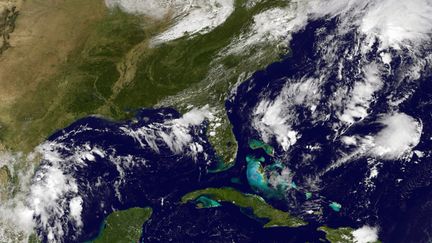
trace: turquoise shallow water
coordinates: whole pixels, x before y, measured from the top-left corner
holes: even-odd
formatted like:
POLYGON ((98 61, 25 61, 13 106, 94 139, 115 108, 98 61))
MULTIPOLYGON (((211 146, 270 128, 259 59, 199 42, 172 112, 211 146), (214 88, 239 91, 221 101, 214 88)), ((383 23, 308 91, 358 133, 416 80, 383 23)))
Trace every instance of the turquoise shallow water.
POLYGON ((251 187, 255 190, 259 192, 269 192, 270 189, 268 185, 267 179, 264 173, 264 170, 261 163, 265 161, 264 157, 256 158, 252 156, 248 156, 247 158, 246 156, 247 165, 247 169, 246 173, 248 181, 251 187))
POLYGON ((220 207, 221 205, 220 203, 205 196, 200 196, 197 200, 196 198, 196 202, 201 203, 203 208, 207 208, 220 207))

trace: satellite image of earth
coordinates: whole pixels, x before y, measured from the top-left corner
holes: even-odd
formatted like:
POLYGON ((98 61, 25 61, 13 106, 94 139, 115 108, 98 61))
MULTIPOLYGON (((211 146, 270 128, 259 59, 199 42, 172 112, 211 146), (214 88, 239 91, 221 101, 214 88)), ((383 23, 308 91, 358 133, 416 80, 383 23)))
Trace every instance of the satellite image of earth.
POLYGON ((52 242, 121 243, 172 242, 353 243, 432 243, 432 0, 0 0, 0 242, 52 242))

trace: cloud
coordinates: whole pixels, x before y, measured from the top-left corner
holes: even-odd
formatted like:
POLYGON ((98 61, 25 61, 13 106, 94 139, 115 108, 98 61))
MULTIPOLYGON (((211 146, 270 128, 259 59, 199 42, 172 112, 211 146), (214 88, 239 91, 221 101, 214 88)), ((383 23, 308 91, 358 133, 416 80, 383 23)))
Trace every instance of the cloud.
POLYGON ((70 215, 76 222, 78 226, 82 226, 83 225, 81 217, 82 210, 83 208, 82 206, 83 202, 82 197, 78 196, 73 198, 72 198, 69 203, 70 215))
POLYGON ((303 19, 302 19, 294 13, 297 12, 290 6, 283 8, 273 8, 259 13, 253 17, 253 22, 252 26, 243 32, 239 37, 234 39, 227 48, 223 51, 225 55, 236 54, 246 51, 250 48, 264 44, 267 45, 270 43, 275 46, 280 46, 287 47, 291 38, 291 34, 303 26, 304 20, 307 18, 305 14, 303 19))
POLYGON ((121 130, 128 135, 133 137, 144 147, 148 146, 158 153, 159 153, 159 148, 158 144, 162 143, 168 146, 173 153, 177 154, 186 152, 186 148, 195 155, 199 152, 202 152, 202 146, 193 141, 193 138, 191 133, 191 129, 202 124, 206 119, 210 120, 214 118, 213 114, 208 105, 199 109, 195 108, 186 113, 180 118, 167 121, 161 124, 154 124, 150 126, 145 126, 137 128, 136 129, 128 126, 121 127, 121 130))
POLYGON ((350 95, 349 101, 344 111, 339 117, 342 122, 349 124, 353 124, 356 119, 363 120, 368 114, 369 104, 373 101, 373 95, 380 90, 383 86, 383 82, 380 77, 380 73, 378 69, 378 66, 374 64, 370 64, 364 68, 363 72, 365 76, 363 81, 356 82, 350 95))
MULTIPOLYGON (((378 133, 363 136, 358 134, 356 134, 349 136, 341 136, 340 141, 347 146, 354 149, 346 154, 344 152, 342 157, 338 159, 325 169, 323 173, 327 172, 339 167, 344 164, 362 157, 369 157, 374 159, 391 160, 396 160, 405 159, 404 155, 409 155, 415 147, 420 141, 423 127, 422 122, 404 113, 397 112, 383 115, 376 121, 384 126, 378 133)), ((376 166, 371 166, 371 176, 375 177, 378 172, 376 166)))
POLYGON ((105 0, 106 5, 110 8, 119 7, 123 10, 129 13, 146 15, 155 19, 162 19, 169 16, 173 22, 171 26, 164 32, 153 39, 153 44, 156 44, 173 40, 180 38, 186 35, 193 35, 199 33, 206 33, 225 22, 234 10, 234 0, 105 0))
POLYGON ((292 120, 288 117, 295 112, 284 109, 285 104, 281 98, 277 98, 274 102, 266 100, 260 102, 256 108, 254 114, 253 126, 260 134, 265 143, 269 143, 272 137, 276 137, 277 142, 280 144, 285 151, 296 142, 297 138, 296 137, 297 133, 292 130, 291 126, 292 120))
POLYGON ((272 187, 277 189, 280 188, 285 189, 289 189, 289 187, 287 186, 291 185, 291 184, 293 180, 293 176, 294 176, 290 170, 291 169, 284 167, 280 173, 276 171, 272 171, 269 176, 268 178, 268 182, 272 187))
POLYGON ((384 46, 390 46, 396 48, 400 48, 401 45, 408 44, 415 44, 426 41, 430 41, 432 30, 432 2, 428 0, 412 0, 408 1, 392 0, 386 0, 382 1, 376 1, 370 4, 366 13, 361 20, 360 30, 365 34, 377 36, 382 42, 384 46))
POLYGON ((50 242, 56 242, 61 241, 62 237, 69 229, 62 221, 66 219, 72 219, 75 224, 78 231, 82 225, 79 214, 79 199, 74 199, 78 194, 78 187, 75 178, 63 171, 63 164, 65 160, 58 152, 61 145, 54 142, 48 142, 38 147, 46 163, 39 168, 33 180, 30 190, 29 201, 30 207, 46 234, 50 242), (69 214, 66 213, 69 207, 69 214))
POLYGON ((231 14, 234 10, 234 0, 195 0, 193 1, 188 1, 191 3, 182 12, 176 19, 175 23, 166 31, 157 36, 153 41, 154 44, 174 40, 182 37, 186 35, 193 35, 199 33, 206 33, 225 22, 225 21, 231 14))
POLYGON ((373 243, 378 241, 378 228, 365 225, 365 226, 362 227, 352 232, 352 234, 354 238, 354 242, 357 243, 373 243))
MULTIPOLYGON (((78 145, 69 139, 73 135, 89 129, 80 125, 79 127, 61 135, 53 141, 47 141, 37 147, 36 151, 39 155, 34 157, 43 161, 34 175, 28 188, 20 194, 19 200, 11 201, 10 205, 0 205, 0 226, 5 219, 9 225, 20 224, 20 230, 27 230, 30 234, 36 226, 45 233, 49 242, 62 242, 65 235, 77 236, 84 225, 81 215, 83 211, 85 195, 78 185, 78 179, 74 173, 96 162, 98 157, 108 159, 114 165, 119 174, 113 186, 120 201, 121 197, 119 187, 126 181, 127 170, 135 166, 141 166, 145 164, 145 160, 140 160, 131 156, 119 156, 110 148, 101 148, 88 142, 78 145)), ((204 153, 203 145, 200 144, 202 140, 194 141, 195 135, 195 129, 203 123, 205 119, 214 119, 208 105, 200 109, 195 108, 176 119, 169 119, 140 126, 134 126, 127 122, 121 129, 126 135, 131 136, 146 149, 152 149, 158 153, 159 149, 170 149, 174 154, 183 153, 195 158, 198 153, 204 153)))
POLYGON ((260 134, 263 140, 268 143, 274 136, 277 142, 282 146, 283 150, 287 151, 291 146, 295 144, 300 136, 297 131, 292 130, 292 126, 298 122, 297 116, 298 116, 295 106, 301 105, 313 111, 320 99, 319 86, 316 79, 302 79, 294 83, 287 81, 287 85, 282 90, 275 100, 264 99, 256 106, 253 115, 252 125, 260 134))
POLYGON ((110 8, 118 7, 125 11, 129 13, 136 14, 142 14, 158 19, 160 19, 166 16, 172 3, 166 0, 105 0, 105 4, 110 8))
POLYGON ((188 112, 184 114, 181 118, 169 121, 165 124, 167 129, 168 130, 160 130, 158 133, 159 135, 172 151, 177 154, 184 152, 184 147, 188 145, 192 151, 198 151, 192 137, 190 128, 199 125, 203 123, 205 119, 211 119, 214 117, 210 111, 208 106, 198 109, 195 108, 188 112))
POLYGON ((0 242, 17 242, 26 241, 29 236, 34 232, 35 223, 33 219, 34 211, 29 207, 28 200, 28 194, 29 188, 34 172, 36 164, 34 160, 36 157, 34 153, 30 153, 27 157, 22 153, 14 153, 3 151, 0 154, 0 167, 7 166, 11 174, 19 180, 18 182, 10 183, 8 189, 0 192, 3 194, 0 203, 0 242), (14 168, 18 168, 19 164, 19 170, 14 170, 14 168))
POLYGON ((428 0, 414 0, 410 1, 390 0, 316 0, 306 1, 298 0, 294 2, 299 6, 299 11, 306 11, 312 19, 339 17, 342 31, 353 28, 357 28, 359 33, 363 34, 370 40, 377 38, 381 41, 381 47, 384 48, 392 47, 396 49, 403 47, 409 47, 426 42, 430 42, 430 38, 432 33, 432 2, 428 0))
POLYGON ((420 140, 422 131, 422 124, 414 118, 403 113, 395 113, 383 117, 378 121, 385 126, 380 132, 373 137, 373 147, 370 153, 376 156, 386 159, 397 159, 399 158, 408 152, 418 144, 420 140))

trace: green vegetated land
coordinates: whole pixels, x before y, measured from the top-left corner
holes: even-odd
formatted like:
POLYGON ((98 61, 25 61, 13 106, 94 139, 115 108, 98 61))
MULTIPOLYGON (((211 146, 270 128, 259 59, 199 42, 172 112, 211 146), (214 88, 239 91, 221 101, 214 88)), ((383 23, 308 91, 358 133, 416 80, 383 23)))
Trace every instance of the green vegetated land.
POLYGON ((268 220, 264 227, 299 227, 308 224, 304 221, 291 215, 287 212, 282 211, 274 208, 266 202, 260 197, 256 195, 242 193, 232 188, 208 188, 201 190, 196 191, 186 194, 182 199, 182 203, 185 203, 197 200, 202 196, 204 196, 219 203, 224 202, 233 204, 241 208, 247 208, 252 210, 255 217, 268 220))
MULTIPOLYGON (((114 10, 101 21, 95 23, 82 46, 73 52, 57 74, 48 81, 40 83, 36 90, 31 90, 10 108, 13 112, 13 124, 8 124, 2 138, 5 143, 16 150, 30 150, 52 132, 65 126, 78 118, 98 113, 98 109, 107 103, 109 96, 112 92, 111 88, 117 80, 119 76, 116 65, 131 48, 143 41, 146 37, 151 35, 158 28, 154 26, 149 29, 143 29, 140 18, 128 15, 118 10, 114 10)), ((109 113, 105 115, 116 114, 114 109, 109 113)))
MULTIPOLYGON (((271 6, 280 5, 280 1, 266 1, 251 9, 244 7, 245 0, 237 0, 235 3, 235 10, 231 15, 224 23, 208 33, 191 38, 187 37, 174 41, 163 44, 155 48, 150 55, 146 56, 139 61, 139 65, 141 68, 137 70, 135 77, 135 82, 122 89, 115 99, 116 103, 122 108, 136 108, 152 106, 167 96, 174 95, 192 85, 204 80, 208 76, 214 60, 222 49, 228 46, 235 37, 239 35, 244 28, 251 24, 254 15, 271 6)), ((236 68, 241 61, 242 57, 226 57, 221 62, 236 68)), ((219 90, 215 90, 216 94, 223 94, 227 92, 226 88, 228 84, 224 84, 219 90)), ((212 95, 207 93, 203 98, 207 98, 204 103, 209 103, 208 97, 212 95)))
MULTIPOLYGON (((343 227, 335 229, 326 226, 322 226, 317 229, 326 233, 326 239, 332 243, 353 243, 354 241, 354 237, 352 233, 353 233, 354 229, 347 227, 343 227)), ((381 243, 381 241, 377 241, 375 242, 369 242, 372 243, 381 243)))
MULTIPOLYGON (((221 164, 215 171, 219 171, 227 169, 233 164, 237 150, 237 144, 232 130, 232 126, 228 119, 225 109, 225 102, 230 91, 238 81, 243 81, 255 71, 265 68, 267 65, 280 59, 280 55, 288 50, 276 49, 273 43, 269 43, 253 46, 242 52, 228 55, 221 54, 240 34, 250 29, 253 23, 253 16, 272 7, 280 7, 286 5, 286 1, 272 0, 263 1, 254 7, 249 9, 244 6, 246 1, 242 0, 236 0, 236 9, 226 22, 211 32, 191 39, 184 39, 170 43, 181 50, 188 52, 180 55, 193 63, 188 66, 195 70, 193 73, 186 72, 184 76, 186 82, 189 80, 189 88, 174 96, 169 97, 160 102, 160 105, 167 105, 176 107, 181 111, 185 111, 187 106, 191 104, 195 106, 202 106, 209 104, 218 111, 216 115, 221 119, 217 122, 221 125, 212 130, 217 134, 214 136, 209 136, 209 140, 220 156, 221 164), (193 59, 189 58, 189 49, 194 52, 193 59)), ((183 70, 181 64, 179 71, 183 70)))
POLYGON ((234 161, 237 145, 224 108, 224 102, 230 89, 237 81, 240 75, 244 77, 278 59, 281 52, 272 46, 257 46, 244 53, 226 56, 220 54, 231 42, 252 25, 254 15, 266 9, 285 4, 284 1, 267 0, 249 9, 244 6, 246 0, 236 0, 235 10, 225 23, 208 33, 184 38, 155 46, 151 46, 150 41, 156 35, 169 27, 170 20, 155 21, 141 16, 129 15, 117 9, 107 12, 103 18, 93 22, 89 22, 81 41, 67 56, 54 75, 45 78, 35 88, 29 89, 15 102, 6 109, 0 109, 0 119, 0 142, 11 150, 28 152, 53 132, 66 126, 77 119, 93 114, 99 114, 117 120, 130 118, 136 109, 164 105, 173 106, 183 112, 187 111, 186 106, 191 105, 198 107, 208 104, 215 107, 220 120, 215 128, 216 136, 210 136, 210 141, 218 153, 222 164, 220 170, 226 169, 234 161))
POLYGON ((11 180, 11 174, 9 170, 6 166, 4 166, 0 168, 0 198, 5 199, 9 196, 7 192, 8 192, 8 190, 7 186, 11 180))
POLYGON ((142 233, 142 227, 145 222, 151 217, 152 212, 152 208, 131 208, 126 210, 113 212, 113 213, 109 215, 105 221, 104 226, 100 235, 91 243, 138 243, 140 237, 142 233))
MULTIPOLYGON (((287 50, 278 50, 269 43, 251 48, 246 52, 230 55, 223 55, 223 50, 253 24, 253 16, 258 13, 267 9, 286 4, 281 0, 269 0, 263 1, 252 8, 245 8, 245 0, 235 0, 235 10, 225 23, 206 34, 188 37, 155 46, 150 44, 152 38, 167 29, 172 22, 168 19, 155 20, 144 17, 127 14, 118 9, 107 10, 101 0, 78 0, 72 1, 52 0, 49 5, 37 0, 26 0, 19 16, 15 10, 8 12, 0 31, 9 42, 9 36, 13 31, 24 40, 25 46, 20 46, 21 40, 14 44, 2 54, 2 64, 10 65, 0 71, 0 77, 7 77, 0 85, 10 84, 12 92, 1 91, 0 95, 12 97, 0 105, 0 150, 8 150, 29 153, 52 133, 85 116, 97 114, 116 120, 128 119, 133 116, 135 110, 143 107, 164 106, 172 106, 185 113, 188 105, 199 107, 209 104, 217 110, 218 126, 214 128, 217 136, 210 136, 210 141, 220 156, 222 165, 214 171, 226 170, 234 161, 237 145, 224 108, 224 103, 230 90, 237 81, 245 80, 250 74, 279 59, 279 55, 287 50), (31 23, 40 22, 32 27, 31 35, 21 30, 31 23), (24 53, 16 50, 25 50, 24 62, 16 62, 24 53)), ((18 178, 3 167, 0 171, 0 184, 18 183, 18 178)))
POLYGON ((325 226, 321 227, 317 229, 326 233, 326 239, 332 243, 350 243, 354 242, 354 239, 352 234, 353 230, 354 229, 346 227, 335 229, 325 226))
POLYGON ((10 37, 10 33, 14 32, 15 24, 16 20, 18 16, 18 12, 15 7, 11 7, 2 9, 0 5, 0 55, 6 50, 10 47, 9 39, 10 37))

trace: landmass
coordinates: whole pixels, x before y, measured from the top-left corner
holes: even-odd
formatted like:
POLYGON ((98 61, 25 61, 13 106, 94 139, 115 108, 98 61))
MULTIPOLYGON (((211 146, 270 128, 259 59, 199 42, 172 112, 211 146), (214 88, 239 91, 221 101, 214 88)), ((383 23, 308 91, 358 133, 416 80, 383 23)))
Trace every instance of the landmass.
POLYGON ((8 151, 20 151, 28 153, 55 131, 82 117, 95 114, 118 120, 130 119, 138 108, 172 106, 185 113, 192 107, 201 107, 210 103, 214 111, 215 120, 211 122, 208 131, 209 139, 220 157, 221 165, 216 171, 224 170, 233 165, 237 150, 237 144, 225 111, 224 103, 232 87, 249 76, 254 72, 279 59, 287 50, 283 48, 274 48, 275 42, 252 44, 248 51, 236 51, 242 42, 241 38, 249 32, 256 21, 255 16, 270 9, 285 6, 284 1, 262 1, 249 8, 244 0, 236 0, 234 11, 224 23, 208 33, 185 37, 156 45, 150 43, 153 38, 168 29, 173 20, 168 17, 159 19, 126 13, 118 8, 108 10, 102 1, 97 0, 68 2, 52 0, 50 4, 43 4, 35 0, 24 1, 19 18, 13 17, 9 22, 16 20, 16 28, 9 41, 12 48, 3 53, 0 65, 5 68, 0 71, 1 84, 3 89, 0 107, 0 141, 8 151))
POLYGON ((131 208, 126 210, 114 212, 108 216, 104 223, 104 225, 101 233, 96 239, 91 241, 93 243, 104 243, 108 242, 117 243, 129 243, 133 242, 138 243, 142 232, 142 227, 145 222, 151 217, 152 212, 152 208, 131 208))
MULTIPOLYGON (((269 40, 271 29, 256 33, 262 22, 279 21, 270 11, 286 7, 286 1, 264 0, 251 4, 245 0, 235 0, 235 9, 223 24, 204 34, 186 35, 176 40, 155 44, 151 40, 171 27, 174 21, 169 15, 157 19, 141 14, 130 14, 119 8, 108 8, 101 0, 79 0, 73 1, 51 0, 43 2, 37 0, 17 1, 0 1, 0 32, 1 36, 0 71, 0 155, 4 156, 0 164, 0 201, 15 197, 16 191, 26 187, 26 177, 20 177, 23 172, 30 173, 36 169, 40 161, 35 148, 56 131, 81 118, 91 115, 100 115, 113 120, 123 120, 131 118, 139 108, 170 106, 184 113, 195 107, 210 105, 214 116, 209 122, 207 133, 210 142, 216 151, 221 163, 210 172, 218 172, 229 169, 234 163, 237 151, 237 143, 225 110, 225 102, 232 88, 248 78, 256 71, 279 59, 289 52, 284 34, 269 40)), ((265 225, 290 224, 280 219, 274 219, 265 225)), ((293 225, 302 223, 294 220, 293 225)), ((13 232, 21 237, 21 233, 13 232)), ((285 220, 291 219, 286 215, 285 220)))
POLYGON ((204 196, 219 203, 223 202, 230 203, 237 206, 241 208, 248 208, 252 210, 254 215, 258 218, 269 220, 263 227, 298 227, 303 226, 308 224, 301 219, 293 216, 288 213, 274 208, 270 204, 266 203, 264 199, 256 195, 242 193, 232 188, 208 188, 206 189, 200 190, 189 193, 184 196, 181 201, 184 203, 190 202, 195 200, 202 196, 204 196))
MULTIPOLYGON (((326 233, 326 239, 332 243, 353 243, 358 242, 354 235, 355 229, 347 227, 341 227, 336 229, 325 226, 322 226, 317 229, 326 233)), ((361 239, 362 241, 360 242, 377 243, 382 243, 379 240, 367 241, 367 239, 361 239)))

